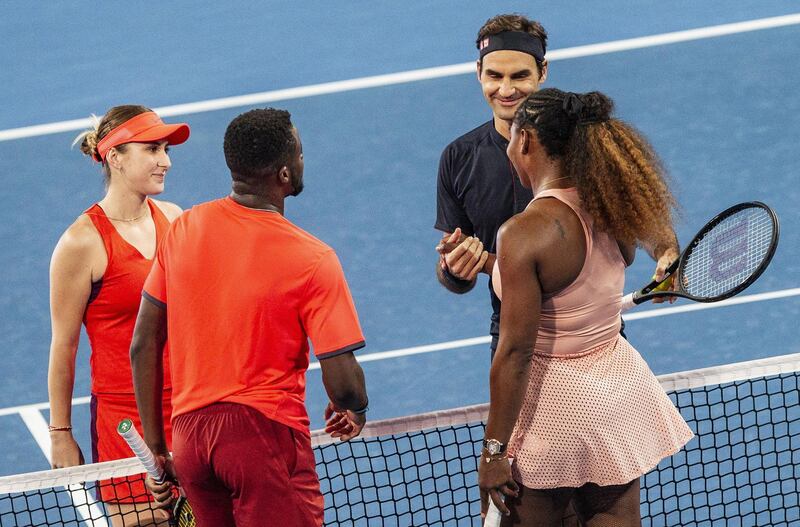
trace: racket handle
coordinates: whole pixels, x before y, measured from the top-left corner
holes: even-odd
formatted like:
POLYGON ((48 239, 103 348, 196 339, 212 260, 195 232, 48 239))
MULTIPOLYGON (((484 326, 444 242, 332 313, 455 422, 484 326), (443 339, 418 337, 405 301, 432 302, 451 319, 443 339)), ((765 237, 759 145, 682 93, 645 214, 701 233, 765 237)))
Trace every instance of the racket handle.
MULTIPOLYGON (((492 499, 490 495, 488 498, 488 509, 483 523, 483 527, 500 527, 501 522, 502 518, 502 514, 496 506, 492 499)), ((513 460, 509 458, 507 463, 511 464, 513 460)), ((504 497, 501 493, 501 499, 505 500, 504 497)))
POLYGON ((621 312, 623 313, 629 310, 637 305, 634 299, 634 293, 630 293, 622 298, 621 307, 621 312))
POLYGON ((120 436, 124 438, 134 453, 141 462, 151 477, 158 483, 162 483, 165 479, 165 474, 163 470, 157 463, 155 458, 136 429, 131 420, 126 418, 119 423, 117 430, 120 436))
POLYGON ((501 522, 502 516, 499 510, 495 505, 493 501, 489 497, 489 506, 483 523, 483 527, 499 527, 501 522))

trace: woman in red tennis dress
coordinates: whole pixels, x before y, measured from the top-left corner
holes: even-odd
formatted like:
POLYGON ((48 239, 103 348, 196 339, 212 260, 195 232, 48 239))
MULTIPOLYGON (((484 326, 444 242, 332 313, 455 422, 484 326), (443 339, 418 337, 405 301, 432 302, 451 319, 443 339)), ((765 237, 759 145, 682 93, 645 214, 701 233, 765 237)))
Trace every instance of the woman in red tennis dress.
MULTIPOLYGON (((72 434, 71 408, 76 356, 82 323, 86 329, 91 348, 91 434, 93 463, 131 457, 131 450, 115 431, 120 419, 129 417, 140 427, 133 389, 129 347, 140 302, 143 283, 149 273, 157 245, 181 210, 177 205, 149 198, 163 192, 165 177, 171 165, 167 146, 186 142, 190 132, 187 124, 166 124, 151 110, 141 106, 125 105, 112 108, 94 128, 79 136, 81 151, 102 165, 106 186, 105 196, 81 215, 62 235, 53 252, 50 273, 50 296, 52 335, 48 376, 50 407, 51 464, 55 469, 84 463, 83 456, 72 434)), ((165 511, 151 509, 149 495, 140 476, 102 481, 99 493, 115 525, 150 525, 166 521, 165 511)), ((165 356, 164 401, 165 424, 169 432, 170 390, 168 360, 165 356)))
POLYGON ((657 262, 656 274, 663 279, 664 270, 679 254, 670 216, 675 202, 665 182, 660 164, 651 148, 633 128, 610 116, 613 102, 598 92, 580 95, 547 88, 527 98, 516 112, 507 152, 523 185, 533 189, 534 198, 524 211, 504 224, 499 230, 496 291, 502 286, 501 336, 490 374, 491 402, 478 474, 485 512, 489 497, 506 513, 500 525, 556 526, 571 499, 583 526, 640 526, 639 478, 692 439, 692 433, 638 352, 619 333, 625 267, 631 263, 636 246, 644 247, 657 262))

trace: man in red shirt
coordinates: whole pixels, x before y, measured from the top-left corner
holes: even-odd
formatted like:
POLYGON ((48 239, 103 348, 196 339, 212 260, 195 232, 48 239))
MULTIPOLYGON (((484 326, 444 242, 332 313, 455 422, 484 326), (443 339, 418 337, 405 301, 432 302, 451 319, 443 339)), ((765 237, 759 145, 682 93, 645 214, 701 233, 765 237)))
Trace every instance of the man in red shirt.
MULTIPOLYGON (((358 435, 366 421, 367 397, 363 373, 352 352, 365 346, 356 311, 336 253, 329 247, 283 217, 285 196, 297 196, 303 188, 303 156, 300 138, 286 110, 262 109, 246 112, 232 121, 225 134, 224 149, 233 184, 230 196, 195 206, 177 219, 159 247, 151 273, 147 279, 131 347, 131 357, 136 396, 146 443, 174 479, 177 473, 200 526, 306 526, 323 524, 323 502, 310 443, 309 422, 304 403, 310 339, 331 402, 325 410, 327 432, 346 441, 358 435), (164 440, 161 407, 161 348, 169 337, 173 392, 173 469, 164 440)), ((151 485, 157 500, 167 507, 169 486, 151 485)))

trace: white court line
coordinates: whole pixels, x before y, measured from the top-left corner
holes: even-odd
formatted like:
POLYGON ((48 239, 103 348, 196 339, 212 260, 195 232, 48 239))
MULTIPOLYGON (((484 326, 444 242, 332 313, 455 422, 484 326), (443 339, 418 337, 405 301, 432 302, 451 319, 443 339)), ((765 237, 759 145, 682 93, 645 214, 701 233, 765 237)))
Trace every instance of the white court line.
MULTIPOLYGON (((49 402, 42 402, 33 404, 0 409, 0 417, 15 414, 22 414, 30 410, 30 411, 49 410, 49 402)), ((85 396, 72 399, 72 406, 87 404, 90 402, 90 396, 85 396)))
MULTIPOLYGON (((208 100, 155 108, 156 112, 163 117, 177 116, 245 106, 252 106, 279 101, 406 83, 471 73, 475 73, 475 61, 462 63, 352 79, 208 100)), ((800 13, 792 14, 694 29, 553 50, 546 55, 549 62, 645 48, 748 32, 800 24, 800 13)), ((45 124, 0 130, 0 142, 84 129, 92 125, 89 117, 45 124)))
MULTIPOLYGON (((776 291, 736 297, 724 301, 706 304, 694 303, 677 306, 653 308, 637 313, 631 313, 624 316, 625 320, 629 321, 666 316, 701 310, 721 308, 737 305, 800 296, 800 287, 776 291)), ((363 363, 427 353, 487 344, 491 341, 491 336, 483 336, 445 342, 361 355, 357 356, 358 362, 363 363)), ((19 414, 48 409, 50 405, 46 402, 25 405, 0 409, 0 416, 19 414)), ((89 403, 90 397, 80 397, 72 400, 72 406, 89 403)), ((311 362, 308 370, 316 370, 320 367, 318 362, 311 362)))
POLYGON ((784 290, 765 293, 741 296, 714 303, 693 303, 679 306, 656 308, 647 310, 642 312, 622 315, 627 322, 628 321, 644 319, 683 313, 717 308, 749 303, 783 298, 800 295, 800 288, 793 288, 784 290))
MULTIPOLYGON (((101 507, 92 499, 84 485, 80 484, 75 484, 67 487, 68 493, 77 513, 83 521, 98 527, 106 527, 107 523, 101 507)), ((51 447, 50 443, 48 425, 40 411, 32 406, 28 406, 19 410, 19 414, 45 456, 49 463, 51 460, 51 447)))
POLYGON ((40 411, 31 407, 21 409, 18 413, 33 437, 49 462, 51 459, 51 449, 48 425, 40 411))
MULTIPOLYGON (((628 321, 666 316, 700 310, 720 308, 729 306, 796 296, 800 295, 800 288, 793 288, 784 290, 758 294, 741 296, 714 303, 693 303, 686 305, 656 308, 637 313, 633 313, 624 315, 625 320, 628 321)), ((359 363, 374 361, 458 348, 462 348, 491 342, 491 336, 484 336, 447 342, 436 344, 413 347, 391 351, 361 355, 357 357, 359 363)), ((319 362, 309 364, 309 370, 319 369, 319 362)))
MULTIPOLYGON (((459 348, 465 348, 471 346, 489 343, 491 340, 491 336, 483 336, 457 340, 435 344, 418 346, 390 351, 367 354, 357 356, 358 363, 362 363, 420 354, 459 348)), ((309 364, 309 370, 315 370, 320 368, 319 362, 313 362, 309 364)))

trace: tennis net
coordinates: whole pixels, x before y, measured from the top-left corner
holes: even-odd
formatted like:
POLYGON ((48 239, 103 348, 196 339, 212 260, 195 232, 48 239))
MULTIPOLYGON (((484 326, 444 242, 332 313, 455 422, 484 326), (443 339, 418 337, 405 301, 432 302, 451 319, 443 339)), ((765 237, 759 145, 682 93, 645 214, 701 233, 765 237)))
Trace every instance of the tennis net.
MULTIPOLYGON (((641 480, 641 507, 644 526, 781 526, 800 525, 798 482, 800 478, 800 353, 661 376, 659 380, 697 436, 681 452, 665 460, 641 480)), ((369 423, 359 439, 344 443, 333 441, 319 430, 311 435, 326 504, 325 525, 360 526, 455 526, 480 525, 476 466, 488 405, 473 406, 369 423)), ((56 525, 77 526, 111 525, 101 504, 95 499, 96 481, 143 471, 136 460, 121 461, 0 478, 0 523, 3 527, 56 525)))

